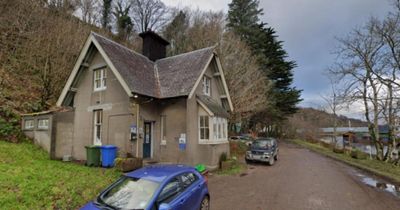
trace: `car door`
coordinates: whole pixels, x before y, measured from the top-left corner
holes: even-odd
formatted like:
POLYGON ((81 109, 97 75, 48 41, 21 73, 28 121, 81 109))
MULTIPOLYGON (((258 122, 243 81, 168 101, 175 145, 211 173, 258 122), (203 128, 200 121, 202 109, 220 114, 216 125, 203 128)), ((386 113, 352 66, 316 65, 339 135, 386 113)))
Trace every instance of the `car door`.
POLYGON ((191 172, 187 172, 180 175, 180 177, 182 184, 182 192, 179 197, 179 202, 183 209, 197 209, 200 205, 202 198, 202 184, 203 184, 199 178, 195 173, 191 172))
POLYGON ((179 202, 179 198, 181 193, 182 193, 182 186, 180 178, 178 176, 173 178, 164 186, 156 200, 157 210, 160 204, 164 203, 169 204, 171 209, 175 210, 184 210, 181 206, 179 202))

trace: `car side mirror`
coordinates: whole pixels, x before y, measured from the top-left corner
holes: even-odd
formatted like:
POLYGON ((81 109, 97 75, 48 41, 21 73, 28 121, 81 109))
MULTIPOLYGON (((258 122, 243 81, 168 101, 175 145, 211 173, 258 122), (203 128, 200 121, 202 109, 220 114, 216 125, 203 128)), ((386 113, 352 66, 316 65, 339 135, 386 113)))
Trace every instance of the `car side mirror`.
POLYGON ((166 203, 162 203, 159 207, 158 209, 161 210, 171 210, 171 206, 170 205, 166 203))

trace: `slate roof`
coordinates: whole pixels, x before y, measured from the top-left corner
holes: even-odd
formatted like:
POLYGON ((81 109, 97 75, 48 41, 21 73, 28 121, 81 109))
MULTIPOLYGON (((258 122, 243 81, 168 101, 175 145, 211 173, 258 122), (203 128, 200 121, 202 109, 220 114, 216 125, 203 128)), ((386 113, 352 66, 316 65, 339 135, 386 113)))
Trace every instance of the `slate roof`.
POLYGON ((205 105, 214 115, 227 118, 229 117, 229 113, 220 105, 213 99, 211 97, 204 95, 197 95, 197 99, 205 105))
POLYGON ((206 48, 178 55, 157 60, 155 63, 146 57, 124 46, 102 36, 92 32, 92 34, 96 40, 101 46, 117 70, 121 75, 133 93, 158 98, 169 98, 189 95, 201 73, 208 63, 208 62, 213 55, 214 47, 206 48))
POLYGON ((180 96, 185 96, 189 94, 196 82, 205 66, 213 54, 214 47, 206 48, 182 54, 175 56, 162 59, 156 61, 156 68, 158 71, 158 79, 160 83, 161 91, 161 97, 166 98, 180 96))

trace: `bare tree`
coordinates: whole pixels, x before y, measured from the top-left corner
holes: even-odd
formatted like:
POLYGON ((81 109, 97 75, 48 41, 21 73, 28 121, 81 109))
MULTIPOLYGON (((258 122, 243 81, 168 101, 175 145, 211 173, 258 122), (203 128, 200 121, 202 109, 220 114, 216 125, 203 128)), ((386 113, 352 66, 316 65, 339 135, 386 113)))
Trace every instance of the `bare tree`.
POLYGON ((344 101, 342 97, 342 95, 339 89, 337 84, 339 84, 333 79, 335 78, 330 77, 330 84, 331 88, 330 92, 326 95, 321 95, 321 98, 325 101, 326 105, 325 110, 327 112, 332 113, 331 120, 332 125, 333 123, 333 131, 332 146, 336 148, 337 142, 336 138, 337 134, 338 118, 337 112, 344 108, 344 101))
POLYGON ((133 21, 136 28, 137 32, 143 32, 148 30, 155 31, 159 30, 162 27, 169 21, 169 8, 165 6, 163 2, 159 0, 132 0, 132 6, 131 17, 133 21))
POLYGON ((78 3, 78 7, 80 10, 82 20, 90 24, 94 24, 100 20, 97 20, 97 13, 99 5, 99 2, 96 0, 79 0, 78 3))
POLYGON ((368 123, 369 132, 377 151, 377 158, 382 161, 383 157, 383 150, 384 146, 379 134, 379 119, 381 111, 379 107, 379 94, 382 85, 379 81, 377 75, 378 73, 383 71, 386 66, 381 50, 384 44, 381 39, 374 34, 374 29, 376 22, 373 18, 363 28, 353 30, 345 39, 338 39, 340 45, 337 53, 338 55, 338 60, 334 68, 330 69, 331 74, 340 76, 346 83, 345 93, 348 100, 353 102, 361 100, 364 105, 364 115, 368 123))
POLYGON ((399 109, 399 96, 400 84, 398 81, 400 70, 400 30, 400 12, 399 1, 396 1, 397 12, 391 13, 381 22, 376 22, 374 30, 375 35, 381 38, 384 44, 382 50, 385 58, 386 68, 381 72, 374 72, 378 79, 385 87, 383 96, 380 102, 382 110, 383 117, 388 127, 388 142, 389 142, 387 151, 383 159, 389 162, 393 150, 396 146, 396 120, 399 109))

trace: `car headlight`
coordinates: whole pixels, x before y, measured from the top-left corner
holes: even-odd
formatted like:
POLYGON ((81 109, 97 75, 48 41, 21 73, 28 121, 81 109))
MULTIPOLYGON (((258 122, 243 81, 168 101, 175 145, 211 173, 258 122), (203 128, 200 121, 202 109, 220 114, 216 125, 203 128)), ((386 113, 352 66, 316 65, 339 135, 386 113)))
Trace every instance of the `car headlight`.
POLYGON ((246 151, 246 154, 249 155, 251 154, 251 151, 246 151))

